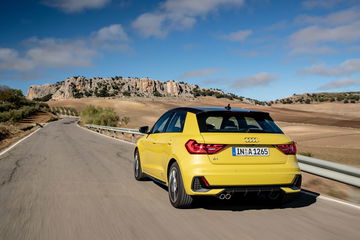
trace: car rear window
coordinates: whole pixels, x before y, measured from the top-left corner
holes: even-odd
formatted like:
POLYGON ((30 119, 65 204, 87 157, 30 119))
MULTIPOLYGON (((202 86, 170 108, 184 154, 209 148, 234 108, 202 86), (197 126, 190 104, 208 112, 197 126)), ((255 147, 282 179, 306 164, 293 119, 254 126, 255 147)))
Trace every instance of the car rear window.
POLYGON ((279 127, 278 127, 267 113, 247 112, 205 112, 197 115, 198 124, 201 132, 238 132, 245 133, 249 132, 264 133, 283 133, 279 127))

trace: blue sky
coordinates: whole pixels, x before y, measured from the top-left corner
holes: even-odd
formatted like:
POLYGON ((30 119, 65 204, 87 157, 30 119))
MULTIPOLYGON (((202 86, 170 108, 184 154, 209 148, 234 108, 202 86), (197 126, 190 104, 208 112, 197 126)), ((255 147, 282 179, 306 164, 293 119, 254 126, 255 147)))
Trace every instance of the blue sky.
POLYGON ((261 100, 272 100, 298 93, 331 91, 359 91, 360 83, 360 2, 355 0, 273 0, 143 0, 2 0, 0 11, 0 84, 22 89, 25 94, 30 85, 57 82, 71 76, 102 77, 121 76, 148 77, 162 81, 173 80, 182 81, 206 87, 219 88, 240 95, 261 100))

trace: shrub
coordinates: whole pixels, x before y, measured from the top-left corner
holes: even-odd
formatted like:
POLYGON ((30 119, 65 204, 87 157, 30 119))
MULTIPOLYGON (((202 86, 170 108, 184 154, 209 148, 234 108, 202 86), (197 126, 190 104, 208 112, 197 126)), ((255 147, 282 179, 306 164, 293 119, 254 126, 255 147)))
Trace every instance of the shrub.
POLYGON ((130 122, 130 118, 126 116, 122 118, 121 121, 125 126, 130 122))
POLYGON ((40 109, 40 106, 38 105, 34 106, 25 106, 18 109, 14 109, 9 111, 3 112, 0 113, 0 122, 12 121, 16 122, 22 120, 22 119, 30 116, 36 112, 40 109))
POLYGON ((124 91, 122 94, 125 96, 131 96, 131 93, 128 91, 124 91))
POLYGON ((154 96, 157 97, 162 97, 162 94, 156 90, 155 89, 154 96))
POLYGON ((81 119, 85 124, 92 124, 108 126, 116 126, 118 121, 119 121, 119 117, 114 111, 112 108, 103 108, 90 105, 89 105, 80 113, 81 119))
POLYGON ((46 95, 40 98, 34 98, 33 100, 35 101, 46 102, 50 100, 51 98, 52 100, 52 95, 54 94, 50 94, 46 95))
POLYGON ((7 127, 3 125, 0 125, 0 141, 8 137, 11 133, 7 127))

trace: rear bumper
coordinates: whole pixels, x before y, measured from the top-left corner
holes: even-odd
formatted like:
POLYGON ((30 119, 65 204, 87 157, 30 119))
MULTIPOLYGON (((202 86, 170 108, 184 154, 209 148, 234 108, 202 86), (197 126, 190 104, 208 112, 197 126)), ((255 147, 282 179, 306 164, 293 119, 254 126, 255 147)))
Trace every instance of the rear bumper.
POLYGON ((295 175, 291 183, 291 184, 267 185, 243 185, 237 186, 233 185, 223 186, 210 185, 204 176, 194 177, 191 186, 191 190, 196 193, 201 193, 201 195, 211 192, 213 193, 219 191, 218 194, 225 192, 228 193, 236 193, 241 192, 239 193, 257 192, 255 193, 267 192, 282 191, 289 194, 292 193, 296 193, 301 191, 302 176, 300 175, 295 175))
POLYGON ((208 162, 204 162, 186 166, 182 171, 185 190, 190 195, 217 195, 224 191, 231 192, 243 192, 276 191, 281 190, 287 193, 295 193, 300 191, 301 187, 301 172, 296 161, 295 157, 288 159, 287 163, 281 164, 253 165, 215 165, 208 162), (205 178, 206 185, 199 177, 205 178))

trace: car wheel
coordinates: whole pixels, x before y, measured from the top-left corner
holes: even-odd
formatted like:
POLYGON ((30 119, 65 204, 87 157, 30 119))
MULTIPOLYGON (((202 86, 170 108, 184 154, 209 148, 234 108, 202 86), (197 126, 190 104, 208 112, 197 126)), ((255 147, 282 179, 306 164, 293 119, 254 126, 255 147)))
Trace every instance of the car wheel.
POLYGON ((134 175, 135 179, 139 181, 147 179, 146 178, 146 176, 142 171, 140 159, 140 156, 138 151, 137 149, 134 155, 134 175))
POLYGON ((170 201, 172 205, 176 208, 187 208, 191 207, 193 201, 193 197, 187 194, 184 188, 183 182, 180 170, 178 164, 175 162, 171 165, 168 177, 168 192, 170 201))

